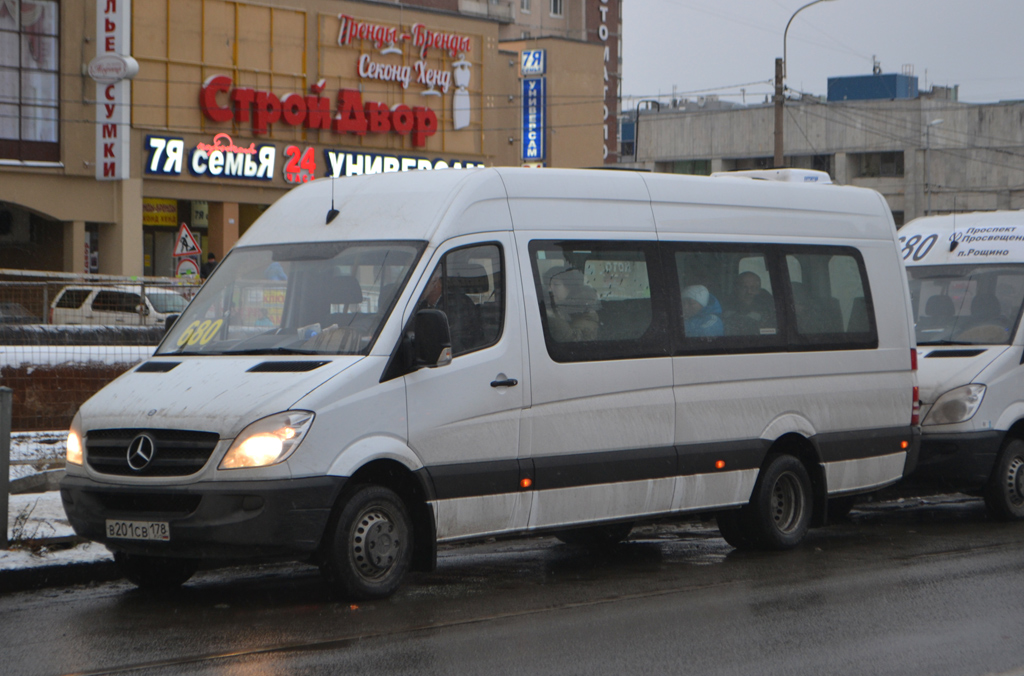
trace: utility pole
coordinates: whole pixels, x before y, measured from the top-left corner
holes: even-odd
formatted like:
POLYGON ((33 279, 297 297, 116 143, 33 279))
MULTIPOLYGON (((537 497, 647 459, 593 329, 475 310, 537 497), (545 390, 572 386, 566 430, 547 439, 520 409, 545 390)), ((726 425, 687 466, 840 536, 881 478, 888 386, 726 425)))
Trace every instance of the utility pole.
POLYGON ((829 2, 834 0, 812 0, 796 10, 790 17, 785 27, 783 39, 783 59, 775 59, 775 137, 774 168, 783 168, 784 147, 783 142, 784 108, 784 82, 786 75, 787 58, 786 45, 789 28, 797 14, 811 6, 823 2, 829 2))
POLYGON ((784 140, 783 136, 784 116, 784 96, 783 73, 783 59, 775 58, 775 88, 774 101, 775 121, 774 144, 774 168, 780 169, 783 168, 783 158, 784 140))

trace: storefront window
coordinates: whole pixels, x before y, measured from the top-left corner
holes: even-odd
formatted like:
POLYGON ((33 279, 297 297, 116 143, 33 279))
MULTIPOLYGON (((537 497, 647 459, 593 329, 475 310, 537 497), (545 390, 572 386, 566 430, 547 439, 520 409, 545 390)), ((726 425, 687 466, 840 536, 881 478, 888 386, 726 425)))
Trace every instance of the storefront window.
POLYGON ((45 0, 3 0, 0 4, 0 158, 24 160, 59 161, 59 7, 57 2, 45 0))

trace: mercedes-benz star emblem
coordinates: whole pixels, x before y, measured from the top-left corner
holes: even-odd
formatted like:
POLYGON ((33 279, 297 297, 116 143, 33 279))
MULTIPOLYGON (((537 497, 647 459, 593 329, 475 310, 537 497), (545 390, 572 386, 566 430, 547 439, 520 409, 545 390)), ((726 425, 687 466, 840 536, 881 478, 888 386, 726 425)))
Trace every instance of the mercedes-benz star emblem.
POLYGON ((130 468, 136 471, 141 471, 147 467, 153 459, 155 452, 155 442, 153 438, 147 434, 140 434, 133 439, 129 445, 127 451, 127 461, 130 468))

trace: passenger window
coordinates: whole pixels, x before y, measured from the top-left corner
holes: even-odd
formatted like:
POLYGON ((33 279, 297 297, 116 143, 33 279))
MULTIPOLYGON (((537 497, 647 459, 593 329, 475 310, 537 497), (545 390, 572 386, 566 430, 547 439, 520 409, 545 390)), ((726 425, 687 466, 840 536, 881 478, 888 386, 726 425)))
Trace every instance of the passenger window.
POLYGON ((863 263, 859 253, 851 249, 823 251, 819 249, 787 253, 786 258, 790 279, 792 299, 791 310, 794 320, 796 337, 800 347, 833 347, 864 348, 877 347, 877 337, 872 304, 863 263))
POLYGON ((417 308, 436 308, 445 312, 450 326, 453 357, 494 345, 499 339, 503 328, 505 290, 501 248, 496 243, 453 250, 446 255, 434 270, 417 308))
POLYGON ((776 296, 767 252, 749 248, 749 245, 699 244, 678 244, 674 256, 674 262, 679 302, 676 311, 680 327, 678 342, 686 352, 708 350, 734 352, 760 351, 780 349, 784 341, 784 333, 779 327, 776 296))
POLYGON ((667 355, 668 343, 664 330, 665 322, 652 301, 651 246, 644 244, 621 242, 530 242, 530 253, 548 352, 555 361, 584 361, 667 355))
POLYGON ((91 291, 87 289, 69 289, 62 294, 55 307, 62 308, 76 309, 81 307, 86 298, 90 295, 91 291))
POLYGON ((141 297, 137 294, 112 291, 99 291, 92 304, 93 311, 136 313, 141 301, 141 297))

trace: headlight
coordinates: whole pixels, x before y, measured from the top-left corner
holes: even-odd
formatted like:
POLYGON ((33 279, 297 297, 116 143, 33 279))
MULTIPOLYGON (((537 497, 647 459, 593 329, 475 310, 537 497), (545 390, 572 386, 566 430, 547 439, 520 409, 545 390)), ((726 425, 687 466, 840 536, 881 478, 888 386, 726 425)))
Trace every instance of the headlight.
POLYGON ((307 411, 289 411, 267 417, 250 424, 237 436, 218 468, 227 469, 261 467, 276 464, 284 461, 291 455, 301 442, 313 421, 314 413, 307 411))
POLYGON ((83 451, 80 431, 80 417, 77 413, 73 419, 68 435, 66 447, 66 464, 82 465, 83 461, 83 451))
POLYGON ((983 384, 970 384, 949 391, 940 396, 930 410, 922 425, 933 425, 965 422, 974 416, 981 404, 986 388, 983 384))

